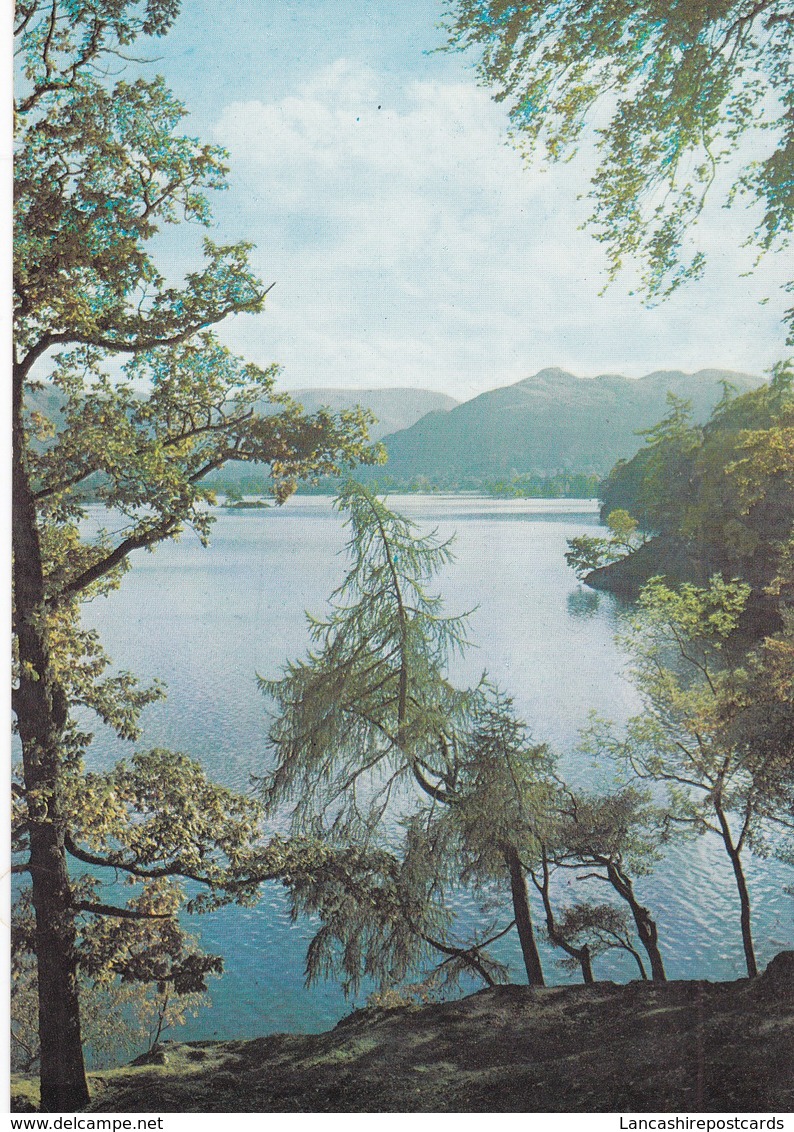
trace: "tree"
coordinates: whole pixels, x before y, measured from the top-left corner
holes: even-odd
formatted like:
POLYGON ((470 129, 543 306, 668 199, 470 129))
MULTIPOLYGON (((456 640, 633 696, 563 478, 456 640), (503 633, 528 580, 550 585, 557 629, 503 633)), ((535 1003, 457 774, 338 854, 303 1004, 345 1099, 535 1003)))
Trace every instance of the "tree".
MULTIPOLYGON (((668 391, 667 397, 669 412, 659 423, 641 434, 647 443, 629 462, 620 462, 602 484, 600 494, 603 501, 602 513, 611 512, 619 497, 625 501, 625 510, 638 517, 639 524, 646 530, 667 534, 678 529, 680 518, 693 497, 695 462, 703 444, 703 429, 692 423, 690 402, 668 391)), ((721 401, 713 416, 728 402, 721 401)))
POLYGON ((608 903, 578 903, 562 908, 559 916, 555 917, 544 889, 544 900, 547 910, 547 927, 550 940, 567 952, 569 957, 560 961, 561 966, 572 969, 577 965, 581 966, 584 983, 594 983, 592 963, 595 958, 611 950, 622 950, 631 955, 636 963, 642 980, 647 980, 647 974, 642 958, 632 942, 627 913, 608 903))
POLYGON ((684 239, 699 215, 722 164, 732 161, 749 133, 762 156, 747 159, 726 192, 726 204, 759 202, 759 220, 750 238, 761 252, 785 247, 791 234, 794 206, 791 190, 794 131, 791 51, 793 28, 789 6, 782 0, 727 0, 709 5, 683 0, 647 0, 642 4, 601 0, 584 5, 568 0, 552 6, 538 0, 507 4, 499 0, 449 0, 448 23, 451 47, 479 49, 479 74, 509 108, 515 144, 525 153, 540 147, 551 160, 566 160, 584 139, 594 135, 599 164, 591 180, 592 226, 606 247, 612 276, 629 257, 644 263, 642 286, 651 297, 667 296, 685 280, 698 276, 706 260, 702 251, 687 252, 684 239))
POLYGON ((459 838, 457 853, 461 879, 509 884, 511 904, 529 985, 544 985, 545 981, 530 908, 527 875, 540 856, 541 843, 536 832, 550 799, 553 759, 547 747, 530 743, 526 726, 515 717, 511 700, 495 689, 487 686, 461 747, 462 755, 455 789, 448 802, 448 818, 459 838))
MULTIPOLYGON (((165 915, 161 908, 100 909, 81 895, 66 862, 80 844, 73 831, 86 809, 74 810, 83 779, 82 754, 90 738, 75 727, 70 708, 85 704, 127 739, 135 735, 139 711, 160 691, 140 687, 129 673, 110 675, 98 639, 79 626, 79 603, 117 585, 132 553, 192 528, 205 540, 211 520, 205 505, 213 498, 202 477, 231 457, 270 464, 276 496, 284 499, 300 476, 339 471, 343 463, 375 457, 365 446, 367 418, 359 413, 304 417, 297 406, 273 393, 275 372, 244 363, 219 344, 209 329, 231 314, 261 311, 267 291, 248 268, 248 245, 204 245, 204 264, 177 286, 157 271, 149 242, 163 223, 210 220, 206 192, 224 186, 223 152, 178 132, 184 110, 159 79, 112 80, 110 72, 137 38, 164 34, 177 15, 180 0, 20 0, 15 14, 21 72, 15 109, 17 131, 14 284, 15 331, 12 408, 15 677, 13 703, 22 750, 18 846, 26 856, 16 867, 30 876, 38 989, 42 1108, 65 1112, 86 1104, 77 981, 77 917, 91 904, 90 913, 130 922, 165 915), (106 505, 117 529, 86 540, 79 527, 88 493, 106 505), (54 422, 37 411, 31 400, 45 378, 61 405, 54 422), (260 418, 253 406, 263 396, 279 402, 277 414, 260 418)), ((98 858, 116 864, 136 827, 133 821, 117 826, 118 847, 98 858)), ((171 868, 180 874, 183 860, 163 850, 171 868)), ((172 925, 176 906, 172 890, 165 901, 172 925)))
POLYGON ((414 786, 439 802, 454 784, 458 765, 457 732, 472 704, 472 694, 457 692, 445 677, 448 658, 466 644, 465 617, 443 616, 441 598, 427 593, 427 582, 452 557, 451 543, 417 535, 413 522, 393 512, 367 488, 349 481, 338 497, 336 507, 347 514, 350 532, 347 548, 351 563, 344 581, 331 597, 332 611, 327 620, 309 618, 312 637, 319 647, 304 660, 289 663, 281 680, 260 680, 261 688, 279 707, 268 736, 276 757, 276 768, 262 782, 268 807, 294 801, 293 818, 296 832, 314 834, 320 829, 336 836, 366 838, 379 823, 393 794, 414 786))
POLYGON ((587 742, 590 750, 618 758, 635 778, 667 785, 669 822, 698 834, 716 834, 732 866, 739 903, 741 935, 748 976, 757 975, 750 895, 744 862, 747 851, 766 854, 780 833, 790 832, 794 782, 788 745, 781 743, 781 728, 773 728, 767 742, 755 742, 753 721, 760 705, 757 695, 760 672, 754 665, 765 663, 767 677, 774 673, 777 681, 767 696, 777 701, 780 724, 790 728, 791 651, 764 645, 764 661, 757 660, 748 668, 743 656, 732 651, 729 644, 750 591, 746 584, 714 578, 706 589, 687 584, 674 591, 660 578, 652 579, 642 592, 639 609, 620 640, 634 658, 633 676, 644 702, 644 713, 628 722, 625 736, 615 736, 607 726, 596 725, 587 742))
MULTIPOLYGON (((617 916, 595 911, 592 905, 564 913, 562 927, 556 927, 549 901, 549 867, 580 871, 584 867, 583 879, 593 879, 608 884, 626 905, 634 922, 638 938, 648 955, 653 981, 667 981, 659 944, 657 925, 649 910, 637 897, 633 877, 649 874, 659 857, 662 825, 658 809, 650 804, 648 794, 629 785, 603 795, 576 791, 561 782, 543 842, 540 876, 532 876, 544 900, 550 939, 581 964, 586 974, 591 957, 587 943, 572 946, 571 938, 584 933, 586 927, 600 944, 606 934, 634 955, 631 945, 625 946, 625 933, 616 934, 617 916)), ((642 962, 638 959, 641 974, 645 977, 642 962)))
POLYGON ((566 562, 573 569, 580 580, 597 568, 626 557, 645 543, 646 539, 639 531, 639 523, 624 509, 614 509, 607 515, 606 524, 610 534, 608 538, 584 535, 575 537, 567 541, 568 549, 565 555, 566 562))
POLYGON ((465 618, 444 616, 440 598, 428 594, 427 584, 452 551, 433 534, 421 538, 410 521, 390 510, 366 488, 350 482, 336 504, 348 514, 350 567, 325 620, 310 619, 313 646, 305 659, 289 662, 281 679, 259 681, 263 691, 276 703, 269 734, 276 765, 259 783, 271 812, 290 804, 294 832, 334 848, 327 865, 294 892, 295 910, 319 915, 322 925, 309 950, 308 975, 338 973, 353 987, 362 973, 398 980, 432 950, 444 954, 457 972, 468 968, 489 984, 499 972, 486 948, 516 927, 529 985, 545 985, 529 896, 530 880, 543 901, 549 940, 580 963, 585 981, 593 981, 591 958, 612 946, 631 952, 645 975, 622 913, 604 904, 564 911, 558 927, 550 890, 551 870, 584 868, 586 876, 608 883, 627 905, 656 979, 665 978, 654 919, 635 894, 632 875, 646 875, 657 858, 657 813, 643 792, 628 787, 604 796, 572 792, 556 774, 554 758, 545 744, 533 744, 510 699, 483 678, 476 688, 461 692, 446 677, 450 653, 466 645, 465 618), (484 895, 491 908, 501 908, 502 893, 508 894, 509 922, 502 913, 470 942, 456 939, 449 906, 463 884, 484 895))
POLYGON ((771 382, 740 396, 724 396, 704 426, 692 426, 686 403, 674 398, 668 417, 646 433, 646 444, 631 460, 617 465, 601 486, 602 516, 621 506, 637 518, 644 529, 655 533, 645 550, 624 571, 644 581, 658 572, 703 586, 716 572, 727 578, 740 578, 752 588, 739 629, 753 643, 782 628, 782 618, 794 592, 791 577, 784 576, 787 549, 794 534, 794 468, 792 432, 794 401, 790 363, 775 365, 771 382))
POLYGON ((495 871, 508 879, 529 982, 543 985, 543 973, 535 940, 517 829, 521 802, 515 796, 519 760, 528 776, 538 776, 532 762, 543 764, 546 748, 525 749, 522 728, 503 701, 484 686, 462 692, 452 687, 445 672, 449 656, 466 644, 465 618, 443 616, 441 598, 428 594, 426 584, 451 557, 450 543, 440 543, 434 535, 419 537, 410 521, 392 512, 366 488, 350 482, 336 504, 349 515, 351 567, 332 599, 332 612, 326 621, 310 620, 316 646, 306 660, 290 662, 281 680, 261 680, 262 690, 274 699, 278 709, 269 734, 277 765, 261 783, 270 809, 291 802, 294 831, 366 846, 379 832, 392 802, 401 797, 414 814, 408 829, 407 869, 433 858, 434 865, 420 883, 429 891, 444 884, 458 856, 468 854, 469 873, 495 871), (460 850, 458 836, 465 827, 468 849, 460 850), (506 798, 512 810, 500 809, 506 798))

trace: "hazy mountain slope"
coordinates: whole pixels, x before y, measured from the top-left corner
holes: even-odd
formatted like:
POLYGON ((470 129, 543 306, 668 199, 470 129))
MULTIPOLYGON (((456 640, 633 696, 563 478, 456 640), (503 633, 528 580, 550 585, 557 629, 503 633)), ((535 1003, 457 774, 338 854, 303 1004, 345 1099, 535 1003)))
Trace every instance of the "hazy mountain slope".
POLYGON ((607 374, 588 380, 552 367, 511 386, 489 391, 444 413, 432 412, 409 428, 384 438, 390 458, 385 470, 391 475, 443 477, 509 475, 511 471, 549 474, 567 470, 605 474, 619 458, 632 456, 642 442, 636 433, 657 423, 667 412, 667 391, 691 400, 696 418, 704 421, 723 393, 721 382, 728 381, 741 393, 762 383, 761 377, 718 370, 703 370, 691 376, 677 371, 655 372, 637 380, 607 374))
POLYGON ((313 412, 322 406, 338 411, 358 405, 371 410, 379 420, 371 430, 371 436, 376 439, 409 428, 429 412, 443 413, 459 405, 458 401, 445 394, 429 390, 405 387, 376 389, 308 388, 290 391, 290 396, 303 405, 307 412, 313 412))

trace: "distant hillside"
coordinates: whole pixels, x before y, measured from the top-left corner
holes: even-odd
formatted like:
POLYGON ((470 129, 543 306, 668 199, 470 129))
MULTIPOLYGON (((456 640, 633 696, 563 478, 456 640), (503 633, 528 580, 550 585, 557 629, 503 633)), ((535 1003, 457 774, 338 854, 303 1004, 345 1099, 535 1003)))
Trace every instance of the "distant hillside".
POLYGON ((510 386, 494 389, 445 412, 432 412, 410 427, 384 438, 390 459, 384 469, 370 469, 369 478, 390 474, 403 480, 418 476, 447 482, 468 477, 509 476, 512 472, 548 475, 568 471, 605 475, 618 459, 630 457, 642 443, 636 433, 657 423, 667 413, 667 391, 691 400, 696 419, 705 421, 722 394, 722 382, 729 381, 740 393, 762 384, 762 377, 717 370, 702 370, 690 376, 678 371, 659 371, 636 380, 608 373, 591 379, 579 378, 558 368, 550 368, 510 386))
POLYGON ((322 406, 338 411, 358 405, 371 410, 377 418, 377 423, 371 430, 372 439, 379 439, 389 434, 407 429, 430 412, 444 413, 460 405, 458 401, 447 395, 429 390, 405 387, 376 389, 308 388, 289 391, 292 398, 302 404, 307 412, 314 412, 322 406))
MULTIPOLYGON (((760 376, 709 369, 690 375, 677 371, 659 371, 636 380, 608 373, 591 379, 579 378, 558 368, 548 368, 511 386, 497 388, 461 404, 443 393, 413 388, 358 389, 298 389, 290 393, 310 413, 324 405, 334 411, 359 405, 371 409, 379 420, 372 430, 373 439, 383 439, 390 457, 385 467, 359 468, 358 478, 409 485, 426 478, 431 484, 474 487, 490 481, 509 480, 512 475, 539 477, 605 475, 620 458, 629 458, 643 443, 637 433, 656 424, 667 412, 667 391, 692 401, 695 420, 704 421, 722 395, 724 381, 731 383, 740 394, 763 383, 760 376)), ((267 490, 267 470, 233 461, 207 478, 210 483, 235 486, 251 493, 267 490)), ((29 405, 57 421, 62 396, 49 385, 30 394, 29 405)), ((262 411, 274 411, 272 406, 262 405, 262 411)))

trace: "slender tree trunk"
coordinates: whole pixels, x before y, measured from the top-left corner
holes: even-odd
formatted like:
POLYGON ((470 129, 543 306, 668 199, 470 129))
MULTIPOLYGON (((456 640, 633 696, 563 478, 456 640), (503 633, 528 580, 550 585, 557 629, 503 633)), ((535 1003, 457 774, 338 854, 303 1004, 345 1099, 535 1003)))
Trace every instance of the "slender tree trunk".
POLYGON ((628 903, 633 915, 639 938, 649 957, 651 967, 652 981, 667 982, 662 957, 658 945, 658 934, 656 925, 647 908, 640 904, 634 893, 631 879, 615 866, 614 862, 607 862, 607 870, 608 878, 619 895, 628 903))
POLYGON ((588 945, 578 948, 569 943, 558 931, 550 896, 549 886, 550 876, 547 858, 544 848, 542 866, 542 881, 538 882, 533 872, 533 880, 541 895, 544 907, 548 936, 551 942, 579 962, 584 984, 590 984, 594 983, 590 950, 588 945))
POLYGON ((641 978, 643 981, 647 981, 648 976, 641 957, 638 952, 629 946, 626 946, 626 950, 633 956, 638 966, 641 978))
POLYGON ((584 984, 592 984, 595 982, 592 969, 592 963, 589 945, 585 944, 582 948, 576 950, 576 957, 580 964, 584 984))
POLYGON ((734 872, 740 903, 740 919, 743 947, 748 977, 753 978, 757 977, 758 973, 751 928, 751 911, 749 895, 741 858, 741 853, 734 843, 727 817, 719 803, 715 801, 715 808, 720 824, 722 838, 734 872))
POLYGON ((14 557, 15 627, 18 642, 20 677, 13 699, 23 754, 24 778, 29 817, 29 865, 36 925, 35 936, 38 979, 41 1099, 42 1111, 72 1111, 85 1107, 89 1099, 82 1050, 77 984, 74 917, 64 843, 64 821, 59 809, 60 745, 67 715, 66 699, 52 672, 44 613, 44 582, 35 506, 26 469, 22 420, 22 380, 15 374, 13 417, 13 482, 12 541, 14 557))
POLYGON ((529 986, 544 986, 545 984, 540 957, 535 940, 525 875, 517 851, 514 846, 507 845, 504 850, 505 860, 509 871, 514 914, 528 979, 529 986))

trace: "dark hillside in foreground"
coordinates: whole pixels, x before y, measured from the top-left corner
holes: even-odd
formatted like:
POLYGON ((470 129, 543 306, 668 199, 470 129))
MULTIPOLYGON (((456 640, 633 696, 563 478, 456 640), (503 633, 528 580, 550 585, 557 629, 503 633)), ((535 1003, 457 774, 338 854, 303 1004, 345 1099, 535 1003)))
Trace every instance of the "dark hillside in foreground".
POLYGON ((691 376, 677 371, 660 371, 636 380, 609 374, 585 380, 557 368, 549 368, 515 384, 489 391, 446 412, 431 412, 409 428, 384 438, 390 458, 385 468, 363 470, 361 478, 377 478, 385 472, 402 480, 422 475, 431 479, 506 476, 513 472, 549 474, 565 471, 605 475, 619 459, 631 457, 643 443, 637 432, 651 427, 668 413, 667 391, 691 401, 696 421, 705 421, 722 395, 724 380, 734 385, 740 394, 763 383, 760 377, 717 370, 703 370, 691 376))
MULTIPOLYGON (((458 1001, 435 1005, 359 1011, 323 1035, 274 1035, 252 1041, 167 1043, 132 1067, 91 1074, 94 1112, 733 1112, 786 1112, 794 1109, 794 952, 783 952, 756 981, 601 984, 539 989, 510 985, 487 990, 458 1001)), ((16 1079, 12 1093, 19 1107, 30 1104, 31 1090, 27 1079, 16 1079)))

